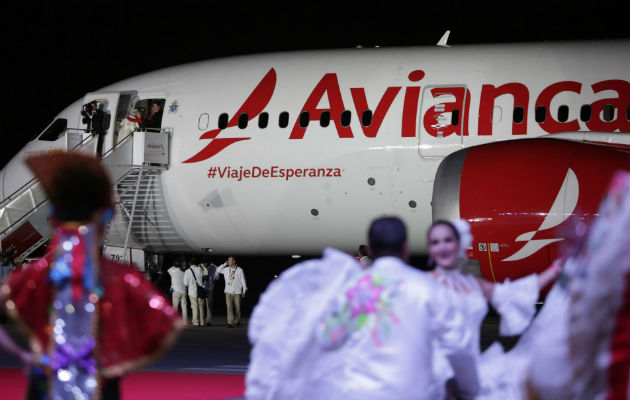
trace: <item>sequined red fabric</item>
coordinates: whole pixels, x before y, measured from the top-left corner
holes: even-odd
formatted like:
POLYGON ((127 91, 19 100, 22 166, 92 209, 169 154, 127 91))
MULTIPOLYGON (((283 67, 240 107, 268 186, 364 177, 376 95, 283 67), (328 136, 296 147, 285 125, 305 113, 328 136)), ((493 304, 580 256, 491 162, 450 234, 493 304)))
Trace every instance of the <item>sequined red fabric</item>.
MULTIPOLYGON (((101 373, 106 376, 119 376, 130 369, 149 361, 172 343, 178 330, 182 325, 181 319, 170 303, 150 282, 146 281, 141 273, 131 266, 120 264, 100 258, 100 280, 102 287, 102 297, 98 299, 97 358, 101 373)), ((28 330, 36 353, 47 352, 51 342, 52 331, 49 313, 51 311, 54 287, 49 278, 51 255, 33 263, 33 264, 19 273, 14 274, 9 283, 11 308, 28 330)))

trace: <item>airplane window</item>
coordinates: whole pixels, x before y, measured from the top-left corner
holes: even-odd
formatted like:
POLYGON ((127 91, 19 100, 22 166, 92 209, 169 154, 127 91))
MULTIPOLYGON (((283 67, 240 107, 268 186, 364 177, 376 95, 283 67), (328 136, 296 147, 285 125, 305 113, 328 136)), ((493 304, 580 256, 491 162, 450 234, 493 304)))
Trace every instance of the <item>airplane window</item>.
POLYGON ((604 106, 603 111, 603 120, 609 122, 613 120, 615 112, 615 108, 612 104, 608 104, 604 106))
POLYGON ((590 121, 591 117, 592 110, 590 105, 583 105, 580 110, 580 119, 585 122, 586 122, 590 121))
POLYGON ((458 125, 459 121, 459 110, 455 109, 454 109, 451 114, 451 125, 456 126, 458 125))
POLYGON ((281 112, 279 116, 279 127, 281 128, 285 128, 288 126, 289 122, 289 113, 285 111, 286 112, 281 112))
POLYGON ((205 130, 208 128, 209 122, 209 114, 205 113, 204 113, 200 115, 198 122, 198 129, 201 130, 205 130))
POLYGON ((535 110, 535 118, 536 122, 541 123, 545 121, 546 117, 546 107, 542 106, 538 106, 535 110))
POLYGON ((517 106, 519 107, 515 107, 513 111, 513 122, 519 124, 523 122, 524 118, 524 111, 523 107, 517 106))
POLYGON ((320 126, 323 127, 327 127, 330 123, 330 111, 324 111, 321 113, 320 120, 320 126))
POLYGON ((228 124, 228 115, 227 113, 223 113, 219 116, 218 123, 218 128, 221 129, 226 129, 228 124))
POLYGON ((347 110, 346 110, 342 112, 341 117, 341 125, 344 127, 346 127, 350 125, 351 119, 351 111, 347 110))
POLYGON ((568 120, 569 114, 569 107, 566 105, 561 105, 558 110, 558 121, 561 122, 565 122, 568 120))
POLYGON ((371 125, 373 114, 371 110, 364 110, 362 114, 361 122, 363 126, 368 127, 371 125))
POLYGON ((44 132, 40 135, 38 139, 44 141, 55 141, 64 136, 67 128, 67 119, 58 118, 51 124, 46 128, 44 132))
POLYGON ((310 120, 309 113, 308 111, 303 111, 300 115, 299 123, 300 127, 307 127, 308 125, 310 120))
POLYGON ((248 114, 246 113, 241 113, 239 116, 238 122, 238 126, 240 129, 244 129, 247 127, 248 123, 248 114))
POLYGON ((267 112, 263 112, 259 115, 258 120, 258 124, 259 128, 263 129, 267 127, 268 125, 269 118, 269 114, 267 112))

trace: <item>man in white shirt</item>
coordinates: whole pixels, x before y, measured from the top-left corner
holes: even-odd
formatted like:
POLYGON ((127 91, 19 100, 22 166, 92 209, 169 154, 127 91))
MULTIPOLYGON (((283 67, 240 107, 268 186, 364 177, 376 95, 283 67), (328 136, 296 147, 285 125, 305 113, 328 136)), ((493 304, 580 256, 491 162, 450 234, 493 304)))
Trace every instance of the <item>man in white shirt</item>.
POLYGON ((205 319, 205 302, 198 292, 198 285, 203 287, 203 271, 201 267, 197 265, 196 260, 191 260, 191 264, 184 274, 184 284, 187 288, 192 310, 192 326, 203 326, 205 319))
POLYGON ((171 278, 171 290, 173 307, 177 310, 179 305, 181 307, 181 313, 184 321, 188 323, 187 316, 187 289, 183 282, 184 274, 180 261, 174 261, 174 265, 167 270, 171 278))
POLYGON ((348 400, 370 399, 429 400, 445 398, 446 390, 433 371, 433 339, 448 351, 448 360, 456 374, 452 389, 459 398, 473 399, 479 388, 477 369, 473 352, 469 345, 473 337, 471 328, 461 322, 463 317, 458 309, 449 307, 435 283, 428 275, 407 265, 408 255, 406 228, 399 218, 385 217, 372 222, 369 233, 370 250, 376 259, 371 267, 361 270, 350 256, 332 249, 326 249, 323 259, 306 261, 286 271, 268 287, 250 317, 248 337, 253 345, 246 380, 246 397, 250 400, 274 398, 299 398, 305 400, 341 399, 348 400))
POLYGON ((221 274, 224 276, 225 284, 225 290, 227 309, 227 316, 228 328, 240 325, 240 310, 241 298, 245 298, 245 294, 247 290, 247 286, 242 268, 237 265, 234 257, 230 256, 226 262, 217 268, 215 276, 221 274))
POLYGON ((205 322, 206 326, 210 326, 212 319, 213 294, 214 284, 214 280, 218 280, 218 276, 216 273, 217 267, 213 263, 209 263, 204 261, 200 264, 203 270, 203 280, 207 295, 206 299, 204 299, 205 307, 205 322))

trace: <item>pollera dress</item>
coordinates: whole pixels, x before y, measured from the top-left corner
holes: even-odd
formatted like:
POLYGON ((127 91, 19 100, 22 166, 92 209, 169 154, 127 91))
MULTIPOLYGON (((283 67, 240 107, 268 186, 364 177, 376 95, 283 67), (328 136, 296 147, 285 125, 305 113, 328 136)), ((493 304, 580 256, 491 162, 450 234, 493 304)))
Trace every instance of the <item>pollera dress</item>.
POLYGON ((627 242, 630 229, 630 174, 622 170, 615 174, 597 213, 597 218, 584 237, 583 226, 576 224, 568 239, 573 242, 566 252, 569 257, 565 263, 563 273, 547 296, 543 307, 531 327, 521 338, 528 341, 532 362, 527 384, 534 397, 541 400, 562 399, 630 399, 630 247, 627 242))
MULTIPOLYGON (((487 301, 477 280, 474 276, 462 273, 458 270, 448 270, 437 267, 431 275, 443 292, 441 297, 448 303, 444 305, 464 311, 462 322, 470 327, 475 337, 470 342, 471 350, 476 357, 480 373, 480 392, 477 399, 521 399, 525 396, 523 385, 529 364, 528 345, 520 343, 506 353, 498 342, 493 343, 483 354, 480 350, 480 335, 481 325, 488 311, 487 301)), ((538 279, 536 273, 513 281, 509 279, 502 283, 495 283, 491 303, 501 317, 499 331, 501 335, 510 336, 521 334, 529 325, 536 311, 536 302, 539 296, 538 279)), ((444 383, 454 375, 442 350, 435 342, 434 363, 435 373, 444 383)))

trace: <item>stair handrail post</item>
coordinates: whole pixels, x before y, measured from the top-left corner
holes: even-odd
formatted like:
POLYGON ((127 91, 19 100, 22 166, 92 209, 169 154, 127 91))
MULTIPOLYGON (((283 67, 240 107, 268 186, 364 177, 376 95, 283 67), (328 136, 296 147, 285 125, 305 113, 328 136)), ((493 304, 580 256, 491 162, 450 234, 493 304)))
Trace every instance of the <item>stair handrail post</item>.
POLYGON ((135 212, 136 205, 142 176, 142 168, 140 168, 138 174, 138 179, 137 181, 133 204, 126 235, 124 247, 124 260, 128 259, 127 258, 127 254, 128 242, 135 212))
POLYGON ((37 204, 36 204, 32 189, 33 189, 33 186, 31 186, 28 190, 30 200, 31 200, 32 209, 35 209, 37 206, 37 204))

